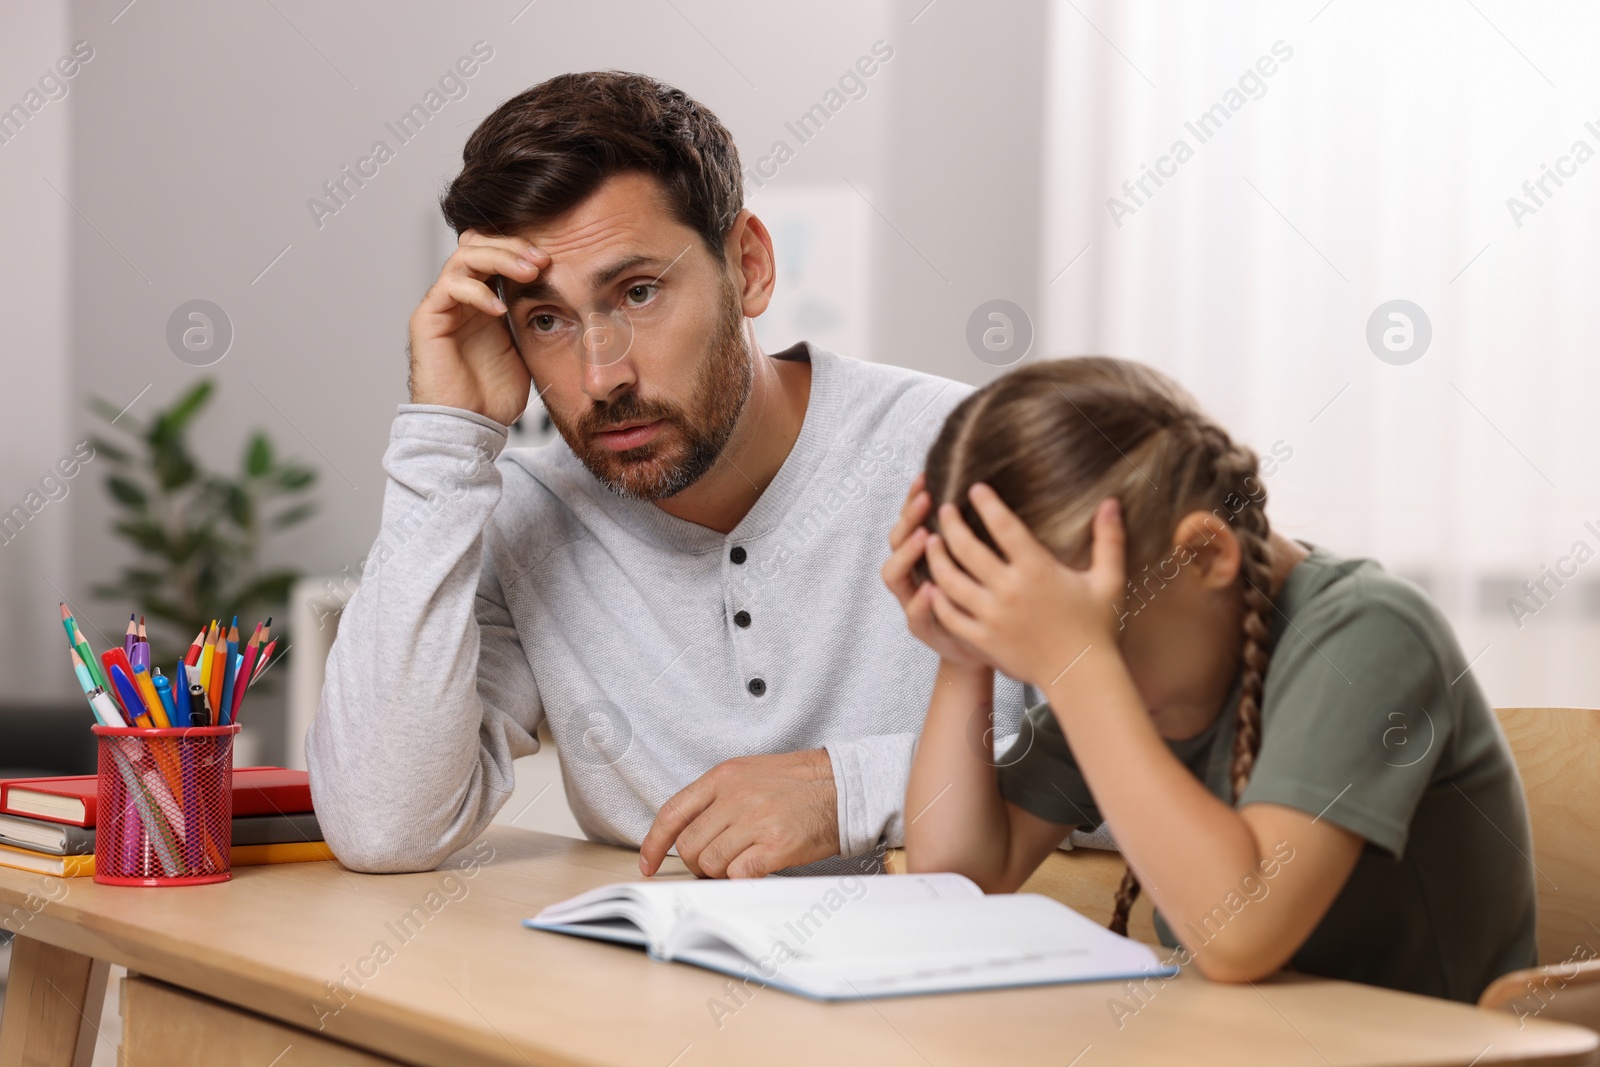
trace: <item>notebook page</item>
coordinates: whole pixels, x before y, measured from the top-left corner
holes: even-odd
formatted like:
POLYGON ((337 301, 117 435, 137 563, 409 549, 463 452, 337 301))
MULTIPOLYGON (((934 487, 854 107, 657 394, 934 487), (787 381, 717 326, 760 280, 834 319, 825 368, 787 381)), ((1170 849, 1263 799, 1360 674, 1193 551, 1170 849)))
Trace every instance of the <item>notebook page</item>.
POLYGON ((769 877, 761 879, 729 880, 670 880, 612 883, 544 908, 534 919, 542 923, 570 923, 621 914, 618 902, 634 901, 651 915, 667 919, 694 911, 722 912, 729 909, 752 907, 785 907, 801 912, 821 902, 832 911, 851 901, 871 900, 885 902, 971 898, 982 897, 982 891, 968 879, 955 873, 904 875, 769 877))
POLYGON ((698 935, 674 947, 673 958, 735 973, 753 975, 756 980, 822 997, 854 997, 1167 973, 1148 947, 1117 936, 1055 901, 1029 894, 929 901, 904 901, 889 909, 846 906, 825 915, 814 910, 798 918, 783 909, 743 909, 718 915, 715 930, 699 925, 698 935))
MULTIPOLYGON (((806 922, 805 916, 828 915, 849 905, 893 908, 901 903, 982 898, 981 889, 960 874, 779 877, 744 880, 664 880, 609 884, 547 907, 523 925, 608 940, 646 945, 654 955, 673 956, 683 926, 703 930, 708 923, 695 921, 703 917, 713 924, 719 917, 755 909, 769 916, 779 925, 788 920, 806 922)), ((737 930, 723 931, 720 942, 763 951, 766 942, 761 935, 752 940, 737 930)))

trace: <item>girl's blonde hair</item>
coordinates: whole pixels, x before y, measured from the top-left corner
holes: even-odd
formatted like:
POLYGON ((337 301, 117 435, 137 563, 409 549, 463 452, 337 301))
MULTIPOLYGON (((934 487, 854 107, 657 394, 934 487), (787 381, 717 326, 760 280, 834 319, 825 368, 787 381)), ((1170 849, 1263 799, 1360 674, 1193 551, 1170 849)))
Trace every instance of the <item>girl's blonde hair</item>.
MULTIPOLYGON (((926 458, 926 486, 934 503, 925 525, 936 531, 938 506, 947 501, 958 506, 967 525, 992 548, 999 550, 966 495, 972 483, 986 482, 1057 558, 1078 564, 1088 559, 1091 515, 1107 496, 1119 498, 1127 538, 1128 611, 1159 591, 1176 572, 1164 574, 1178 520, 1196 510, 1208 511, 1227 524, 1240 544, 1243 617, 1241 686, 1231 768, 1234 801, 1245 789, 1260 746, 1261 702, 1270 651, 1271 578, 1268 523, 1257 455, 1210 420, 1187 392, 1160 372, 1136 363, 1093 357, 1038 362, 1013 371, 968 396, 952 412, 926 458)), ((1123 934, 1140 885, 1130 866, 1118 892, 1110 929, 1123 934)))

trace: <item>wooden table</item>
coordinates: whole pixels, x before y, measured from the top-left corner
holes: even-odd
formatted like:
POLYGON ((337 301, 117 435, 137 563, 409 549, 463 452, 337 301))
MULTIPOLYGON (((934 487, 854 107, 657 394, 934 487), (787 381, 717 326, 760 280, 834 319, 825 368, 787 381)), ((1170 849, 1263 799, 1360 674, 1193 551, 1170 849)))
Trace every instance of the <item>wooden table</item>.
POLYGON ((307 1064, 542 1065, 871 1064, 876 1067, 984 1064, 1368 1064, 1596 1064, 1600 1034, 1426 998, 1347 983, 1291 978, 1227 987, 1187 974, 1134 995, 1125 984, 1105 983, 827 1004, 772 990, 737 991, 725 977, 687 966, 652 961, 638 950, 524 929, 518 924, 544 905, 603 883, 637 878, 634 852, 497 825, 434 873, 360 876, 330 861, 240 868, 228 884, 167 889, 117 888, 0 868, 0 921, 18 933, 0 1037, 0 1066, 88 1063, 109 961, 127 966, 123 1050, 133 1067, 213 1063, 289 1067, 307 1064))

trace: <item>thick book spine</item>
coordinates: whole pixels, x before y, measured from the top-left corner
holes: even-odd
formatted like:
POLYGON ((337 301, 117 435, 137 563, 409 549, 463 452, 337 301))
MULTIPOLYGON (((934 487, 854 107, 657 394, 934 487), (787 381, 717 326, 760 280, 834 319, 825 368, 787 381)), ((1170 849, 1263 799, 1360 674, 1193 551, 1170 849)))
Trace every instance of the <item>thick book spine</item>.
POLYGON ((245 815, 233 817, 230 842, 234 847, 259 844, 283 844, 310 841, 321 841, 323 837, 315 814, 309 812, 283 815, 245 815))
POLYGON ((0 843, 14 847, 57 856, 84 855, 94 852, 94 830, 70 824, 64 824, 27 816, 6 814, 8 818, 28 821, 61 833, 61 843, 49 846, 27 841, 7 833, 4 827, 0 827, 0 843))

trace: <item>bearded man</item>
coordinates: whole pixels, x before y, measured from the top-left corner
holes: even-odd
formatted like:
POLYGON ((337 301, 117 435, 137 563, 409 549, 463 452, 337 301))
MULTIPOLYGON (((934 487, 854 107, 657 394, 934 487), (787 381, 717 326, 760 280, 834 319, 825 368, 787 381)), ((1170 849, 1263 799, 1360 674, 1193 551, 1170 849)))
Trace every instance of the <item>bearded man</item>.
MULTIPOLYGON (((737 148, 716 115, 680 91, 643 75, 607 72, 560 75, 505 101, 466 141, 463 168, 440 204, 460 243, 410 319, 411 398, 392 423, 381 532, 358 591, 344 610, 306 750, 315 806, 328 844, 349 868, 373 872, 430 870, 481 833, 514 790, 513 760, 538 750, 537 726, 548 721, 576 820, 591 839, 640 849, 641 872, 652 875, 672 849, 697 876, 756 877, 777 871, 835 873, 872 867, 876 848, 901 844, 908 765, 938 667, 879 580, 891 528, 944 416, 971 390, 960 383, 800 345, 763 354, 752 327, 775 291, 772 236, 744 204, 737 148), (507 428, 528 408, 538 394, 561 438, 535 449, 506 449, 507 428)), ((1022 687, 1001 678, 992 722, 974 731, 974 758, 990 758, 992 735, 1017 732, 1022 687)))

